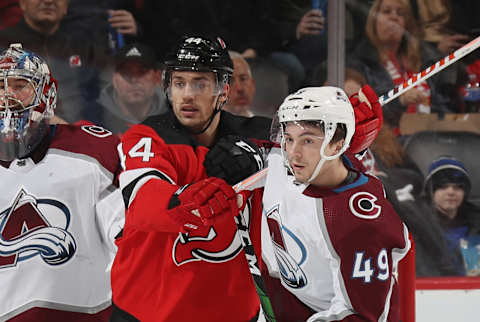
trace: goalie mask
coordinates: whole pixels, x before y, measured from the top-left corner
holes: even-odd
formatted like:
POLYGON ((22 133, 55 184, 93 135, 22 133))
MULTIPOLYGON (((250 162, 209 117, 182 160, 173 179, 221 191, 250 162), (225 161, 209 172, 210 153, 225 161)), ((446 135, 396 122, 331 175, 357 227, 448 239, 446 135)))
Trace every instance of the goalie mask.
POLYGON ((271 139, 280 143, 282 148, 282 153, 286 167, 293 173, 294 173, 286 155, 285 129, 287 124, 292 122, 302 127, 305 123, 316 126, 319 126, 324 134, 323 141, 319 150, 320 158, 312 174, 306 183, 310 183, 318 174, 325 161, 335 159, 341 156, 348 148, 355 130, 355 118, 353 108, 345 92, 341 88, 325 86, 326 87, 311 87, 298 90, 297 92, 286 97, 284 101, 279 108, 276 116, 276 120, 272 126, 272 134, 271 139), (328 156, 325 152, 327 146, 331 143, 338 127, 344 129, 345 133, 344 144, 336 154, 328 156))
POLYGON ((32 152, 44 136, 48 126, 48 121, 53 115, 56 104, 56 81, 52 76, 47 65, 44 60, 35 54, 24 50, 20 44, 12 44, 8 49, 0 53, 0 160, 7 161, 25 157, 32 152))

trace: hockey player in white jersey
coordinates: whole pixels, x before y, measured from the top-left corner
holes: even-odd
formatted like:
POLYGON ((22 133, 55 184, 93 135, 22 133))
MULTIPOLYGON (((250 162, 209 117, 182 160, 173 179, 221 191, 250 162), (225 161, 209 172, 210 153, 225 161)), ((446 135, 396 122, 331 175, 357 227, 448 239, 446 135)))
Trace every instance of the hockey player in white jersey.
POLYGON ((343 90, 335 87, 304 88, 287 97, 278 110, 279 131, 276 135, 280 148, 273 148, 268 157, 268 173, 263 195, 262 250, 263 261, 268 270, 267 286, 277 321, 400 321, 397 277, 397 265, 410 248, 407 229, 386 199, 382 185, 376 178, 356 170, 345 155, 355 130, 355 118, 352 106, 343 90))
POLYGON ((44 60, 35 54, 22 49, 21 45, 15 44, 0 53, 0 290, 0 321, 108 321, 111 303, 110 281, 108 267, 114 255, 115 247, 112 241, 123 225, 124 209, 121 194, 114 184, 114 176, 120 163, 116 149, 119 140, 107 130, 93 126, 50 125, 49 120, 53 116, 57 97, 57 85, 44 60))

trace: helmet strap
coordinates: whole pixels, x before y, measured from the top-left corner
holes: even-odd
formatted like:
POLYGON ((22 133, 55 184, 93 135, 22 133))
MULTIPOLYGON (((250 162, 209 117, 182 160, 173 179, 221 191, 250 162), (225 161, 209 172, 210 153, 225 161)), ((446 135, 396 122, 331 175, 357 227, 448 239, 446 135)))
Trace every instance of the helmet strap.
POLYGON ((318 175, 322 167, 326 161, 332 159, 331 157, 327 157, 324 152, 326 147, 331 141, 333 135, 331 133, 325 133, 325 137, 319 152, 320 154, 320 159, 317 164, 311 176, 307 181, 307 183, 311 183, 318 175))
POLYGON ((214 110, 209 118, 208 122, 207 123, 202 130, 196 132, 192 131, 189 132, 194 135, 198 135, 203 133, 209 128, 213 121, 213 120, 217 113, 219 113, 221 110, 226 101, 225 101, 222 103, 219 101, 221 94, 219 94, 216 99, 215 106, 214 110))

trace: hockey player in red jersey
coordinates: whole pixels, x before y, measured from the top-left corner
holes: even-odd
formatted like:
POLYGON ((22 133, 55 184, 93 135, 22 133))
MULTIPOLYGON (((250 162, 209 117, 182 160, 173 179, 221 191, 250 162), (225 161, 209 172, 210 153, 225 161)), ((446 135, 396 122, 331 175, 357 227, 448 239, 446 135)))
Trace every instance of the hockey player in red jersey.
MULTIPOLYGON (((262 241, 262 256, 264 265, 267 269, 267 286, 277 321, 400 321, 397 277, 398 264, 410 248, 407 229, 386 199, 383 187, 379 180, 352 168, 350 160, 344 155, 352 141, 355 130, 354 110, 343 90, 335 87, 304 88, 285 98, 277 113, 279 123, 277 137, 280 148, 271 149, 268 158, 268 173, 263 194, 262 241)), ((354 153, 368 147, 376 134, 369 135, 369 127, 361 125, 353 143, 354 153)), ((379 108, 375 94, 367 87, 369 101, 379 108)))
POLYGON ((113 259, 115 250, 114 239, 123 226, 124 212, 120 190, 114 186, 114 178, 120 163, 116 149, 118 138, 102 128, 91 126, 49 125, 56 106, 57 85, 45 61, 35 54, 23 49, 20 44, 14 44, 0 53, 0 179, 0 289, 0 320, 17 322, 78 321, 108 321, 111 310, 111 293, 108 267, 113 259))
POLYGON ((171 107, 168 113, 148 118, 141 124, 134 126, 123 135, 119 149, 124 170, 119 179, 127 209, 125 228, 117 243, 119 248, 112 270, 112 286, 114 309, 111 321, 212 321, 244 322, 256 320, 259 313, 259 302, 233 219, 238 213, 237 196, 231 186, 262 168, 263 162, 255 145, 237 136, 265 139, 269 136, 270 119, 258 117, 244 118, 221 110, 227 99, 233 68, 233 64, 222 40, 195 36, 182 38, 165 60, 164 85, 171 107), (212 172, 226 180, 212 177, 212 172))

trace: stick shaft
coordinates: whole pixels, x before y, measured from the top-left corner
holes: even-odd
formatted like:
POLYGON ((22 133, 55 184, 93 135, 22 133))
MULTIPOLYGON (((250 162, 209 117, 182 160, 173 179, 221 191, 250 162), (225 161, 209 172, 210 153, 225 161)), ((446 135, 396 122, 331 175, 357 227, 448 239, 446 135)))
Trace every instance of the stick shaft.
MULTIPOLYGON (((241 240, 244 251, 249 267, 250 273, 251 273, 262 308, 262 312, 267 322, 274 322, 276 321, 271 303, 267 293, 265 283, 261 275, 260 268, 258 264, 259 262, 254 250, 253 245, 249 233, 248 226, 241 212, 235 219, 239 236, 241 240)), ((266 168, 238 183, 233 187, 236 192, 244 190, 254 190, 266 175, 268 170, 266 168)))
MULTIPOLYGON (((450 65, 462 58, 476 49, 480 46, 480 36, 479 36, 447 56, 438 61, 424 70, 414 75, 403 83, 384 94, 379 99, 380 104, 383 106, 404 93, 421 82, 429 78, 450 65)), ((266 176, 268 168, 265 168, 235 185, 233 189, 237 191, 244 190, 250 190, 266 176)))
POLYGON ((438 61, 424 70, 416 74, 404 82, 380 97, 379 100, 380 104, 383 106, 404 93, 421 82, 429 78, 437 73, 473 51, 479 47, 480 47, 480 36, 479 36, 447 56, 438 61))

